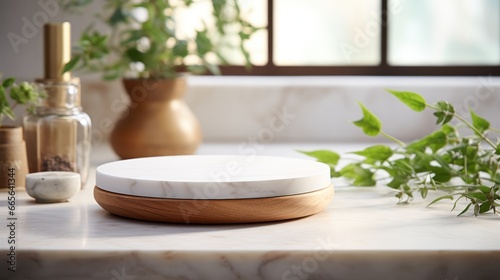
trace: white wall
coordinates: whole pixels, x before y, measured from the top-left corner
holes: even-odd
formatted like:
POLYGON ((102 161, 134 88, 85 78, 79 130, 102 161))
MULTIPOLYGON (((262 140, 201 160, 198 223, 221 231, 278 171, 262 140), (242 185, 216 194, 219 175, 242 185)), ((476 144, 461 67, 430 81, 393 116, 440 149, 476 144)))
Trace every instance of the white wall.
POLYGON ((87 16, 73 15, 64 12, 62 7, 57 4, 57 0, 0 0, 0 71, 4 73, 4 76, 14 76, 25 79, 33 79, 43 76, 43 24, 48 21, 55 22, 70 21, 72 24, 72 42, 78 41, 81 32, 90 22, 94 21, 91 15, 95 14, 101 0, 97 0, 84 11, 87 16), (9 39, 9 35, 12 38, 17 35, 16 39, 9 39))
MULTIPOLYGON (((430 110, 418 113, 412 111, 384 90, 384 88, 415 91, 421 93, 430 104, 444 99, 455 105, 458 112, 467 115, 467 108, 472 107, 478 114, 491 120, 493 126, 500 127, 500 79, 489 77, 465 77, 450 78, 416 77, 199 77, 191 76, 188 81, 190 85, 186 100, 200 120, 206 141, 233 141, 240 142, 255 138, 262 138, 262 142, 270 141, 321 142, 356 142, 382 140, 366 137, 351 122, 362 117, 357 101, 362 102, 380 118, 386 132, 404 140, 413 140, 435 129, 435 119, 430 110), (273 130, 270 121, 274 119, 277 113, 284 110, 291 115, 289 121, 283 129, 273 130)), ((122 102, 123 92, 119 81, 111 83, 87 83, 84 89, 86 110, 92 113, 96 133, 107 134, 110 121, 118 117, 118 112, 113 112, 112 102, 122 102)))

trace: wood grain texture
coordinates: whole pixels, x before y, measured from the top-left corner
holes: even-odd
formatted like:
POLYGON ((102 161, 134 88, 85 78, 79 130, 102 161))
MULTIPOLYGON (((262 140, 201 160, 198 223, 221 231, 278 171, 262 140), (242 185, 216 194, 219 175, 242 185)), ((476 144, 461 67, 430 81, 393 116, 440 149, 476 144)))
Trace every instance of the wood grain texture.
POLYGON ((152 198, 119 194, 105 191, 96 186, 94 190, 94 198, 100 206, 109 212, 121 216, 141 220, 190 224, 224 224, 265 222, 292 219, 308 216, 320 212, 329 204, 334 194, 334 189, 332 185, 317 191, 297 195, 249 199, 196 200, 152 198))

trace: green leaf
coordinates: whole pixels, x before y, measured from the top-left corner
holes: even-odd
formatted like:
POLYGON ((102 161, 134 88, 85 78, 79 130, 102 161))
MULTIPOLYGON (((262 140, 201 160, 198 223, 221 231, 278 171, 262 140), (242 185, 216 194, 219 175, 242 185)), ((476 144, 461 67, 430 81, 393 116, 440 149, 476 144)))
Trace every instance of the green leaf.
POLYGON ((470 110, 471 117, 473 126, 480 132, 483 133, 490 128, 490 124, 488 121, 481 117, 477 115, 474 111, 470 110))
POLYGON ((477 217, 479 214, 480 207, 479 204, 476 203, 474 206, 474 215, 477 217))
MULTIPOLYGON (((432 154, 432 158, 447 172, 450 174, 453 174, 454 170, 450 167, 450 163, 442 156, 438 154, 432 154)), ((433 170, 431 167, 430 170, 433 170)))
POLYGON ((215 13, 219 14, 223 12, 222 11, 224 7, 226 4, 226 0, 212 0, 212 5, 215 12, 215 13))
POLYGON ((203 56, 212 50, 213 47, 206 30, 201 32, 199 31, 196 32, 196 36, 195 41, 197 46, 197 50, 200 56, 204 57, 203 56))
POLYGON ((164 44, 165 42, 168 38, 162 30, 154 27, 147 30, 147 37, 151 39, 152 43, 151 45, 153 46, 154 41, 155 42, 158 44, 164 44))
POLYGON ((8 106, 7 98, 5 88, 2 86, 0 86, 0 106, 8 106))
POLYGON ((363 118, 357 121, 352 122, 357 126, 360 127, 366 135, 371 136, 375 136, 379 134, 381 130, 381 124, 380 120, 363 105, 364 104, 359 103, 363 113, 363 118))
POLYGON ((449 168, 444 168, 440 167, 430 166, 429 168, 432 172, 432 179, 436 182, 443 183, 451 181, 452 175, 450 172, 449 168))
POLYGON ((15 85, 11 88, 10 92, 10 96, 12 100, 19 104, 24 104, 22 105, 29 103, 30 101, 34 101, 38 98, 38 94, 35 88, 30 84, 26 82, 23 82, 19 85, 15 85))
POLYGON ((396 176, 409 176, 414 173, 414 169, 410 162, 408 158, 401 158, 403 159, 398 159, 393 162, 393 166, 396 171, 396 176))
POLYGON ((437 119, 436 124, 440 124, 443 125, 449 122, 453 119, 455 113, 455 109, 454 108, 449 102, 444 101, 440 101, 437 103, 438 111, 433 114, 437 117, 437 119))
POLYGON ((464 156, 471 160, 475 160, 477 155, 479 151, 479 147, 474 145, 468 145, 465 147, 465 151, 464 156))
POLYGON ((7 88, 14 84, 15 80, 15 78, 10 77, 12 78, 7 78, 7 79, 3 81, 2 86, 5 88, 7 88))
POLYGON ((468 211, 468 210, 473 203, 469 203, 457 216, 460 216, 468 211))
POLYGON ((188 48, 188 44, 186 40, 178 40, 175 45, 173 49, 173 54, 176 56, 182 57, 186 57, 189 53, 188 48))
MULTIPOLYGON (((127 44, 133 42, 134 42, 144 37, 144 32, 141 30, 130 30, 129 33, 129 37, 122 42, 123 44, 127 44)), ((105 37, 104 39, 106 39, 105 37)))
POLYGON ((75 55, 69 62, 65 64, 63 69, 62 73, 65 73, 71 71, 77 64, 81 58, 81 56, 77 55, 75 55))
POLYGON ((424 173, 428 171, 429 167, 429 166, 433 165, 430 163, 435 159, 430 155, 429 154, 418 151, 411 151, 410 154, 414 152, 414 156, 411 161, 410 164, 414 169, 416 173, 424 173))
POLYGON ((453 200, 453 196, 451 195, 445 195, 441 196, 435 199, 430 203, 426 206, 428 207, 437 202, 442 200, 447 199, 453 200))
POLYGON ((15 119, 15 115, 13 111, 10 107, 3 107, 2 113, 1 111, 0 113, 6 115, 9 119, 13 120, 15 119))
POLYGON ((340 158, 340 155, 332 151, 324 150, 316 150, 314 151, 297 151, 299 152, 309 156, 315 158, 320 162, 335 166, 336 165, 337 165, 340 158))
POLYGON ((487 201, 487 198, 485 194, 481 192, 469 192, 471 193, 466 193, 462 195, 468 198, 477 202, 483 202, 487 201))
POLYGON ((497 184, 500 184, 500 173, 496 172, 498 173, 494 173, 494 176, 492 178, 493 182, 497 184))
POLYGON ((87 5, 93 1, 91 0, 68 0, 64 1, 59 1, 59 3, 64 4, 63 7, 66 10, 71 10, 76 8, 80 8, 87 5))
POLYGON ((246 40, 250 39, 250 34, 245 33, 243 32, 239 32, 240 39, 242 40, 246 40))
POLYGON ((127 21, 127 17, 126 14, 121 6, 118 6, 113 13, 108 21, 111 26, 114 26, 118 24, 118 23, 125 22, 127 21))
POLYGON ((10 91, 10 95, 11 99, 15 101, 17 103, 23 104, 26 102, 27 98, 24 93, 21 87, 19 86, 14 86, 10 91))
POLYGON ((383 145, 373 145, 375 146, 368 147, 362 151, 351 152, 353 153, 362 156, 366 157, 368 159, 379 161, 385 161, 390 158, 393 154, 393 152, 391 148, 387 146, 383 145))
POLYGON ((400 176, 396 176, 386 185, 389 187, 393 189, 400 189, 402 185, 403 186, 406 185, 409 181, 410 180, 406 177, 400 176))
POLYGON ((442 132, 448 135, 452 133, 455 133, 455 128, 452 126, 448 124, 446 124, 442 126, 441 129, 442 132))
POLYGON ((129 59, 134 62, 145 62, 145 54, 134 48, 131 48, 127 50, 126 53, 129 59))
MULTIPOLYGON (((490 188, 490 193, 489 193, 491 197, 494 197, 496 192, 500 191, 499 190, 499 186, 497 185, 494 186, 490 188)), ((500 199, 500 197, 497 198, 500 199)), ((495 199, 497 199, 496 197, 495 199)))
POLYGON ((346 178, 353 179, 353 185, 356 186, 375 186, 376 182, 373 177, 374 173, 368 169, 362 167, 361 164, 349 164, 342 169, 340 170, 340 174, 344 177, 346 178))
POLYGON ((116 69, 108 72, 105 72, 103 76, 103 79, 107 81, 113 80, 119 78, 122 74, 120 70, 116 69))
POLYGON ((434 153, 438 150, 446 146, 447 142, 448 142, 447 137, 447 135, 442 131, 437 131, 432 133, 421 139, 411 143, 406 147, 410 151, 425 151, 425 150, 428 146, 434 153))
POLYGON ((419 188, 419 192, 420 192, 422 198, 425 199, 427 196, 428 192, 428 188, 424 187, 423 188, 419 188))
POLYGON ((492 209, 491 205, 491 201, 487 201, 487 202, 481 204, 479 209, 479 213, 483 213, 487 212, 491 209, 492 209))
POLYGON ((426 107, 426 102, 424 98, 420 95, 416 93, 407 91, 398 91, 387 89, 386 90, 388 91, 413 110, 418 112, 423 111, 426 107))

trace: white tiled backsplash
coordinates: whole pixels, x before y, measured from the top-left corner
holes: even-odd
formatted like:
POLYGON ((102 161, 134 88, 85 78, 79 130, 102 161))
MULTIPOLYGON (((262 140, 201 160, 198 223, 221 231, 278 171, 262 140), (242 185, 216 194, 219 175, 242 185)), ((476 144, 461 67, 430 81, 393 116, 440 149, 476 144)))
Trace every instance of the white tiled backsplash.
MULTIPOLYGON (((458 112, 467 115, 467 107, 472 107, 480 115, 490 120, 493 126, 500 127, 500 78, 484 77, 344 77, 206 77, 192 76, 187 79, 189 85, 185 100, 199 119, 203 131, 204 141, 251 142, 261 143, 276 142, 361 142, 378 140, 366 136, 351 122, 362 117, 357 101, 361 102, 381 119, 384 131, 403 140, 410 140, 420 137, 436 128, 431 110, 418 113, 412 111, 390 94, 384 91, 384 88, 414 91, 420 93, 431 103, 444 99, 455 105, 458 112)), ((91 116, 93 123, 93 140, 95 144, 104 142, 112 128, 114 120, 119 117, 128 100, 119 82, 83 81, 82 100, 84 110, 91 116)))

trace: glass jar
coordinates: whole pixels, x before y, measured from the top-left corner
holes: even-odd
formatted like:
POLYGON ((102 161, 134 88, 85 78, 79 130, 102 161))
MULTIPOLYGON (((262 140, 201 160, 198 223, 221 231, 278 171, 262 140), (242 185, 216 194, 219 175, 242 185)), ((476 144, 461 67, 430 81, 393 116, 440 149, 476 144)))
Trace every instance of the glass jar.
POLYGON ((54 82, 43 80, 38 83, 39 88, 47 94, 46 98, 42 99, 31 114, 27 115, 24 119, 25 140, 27 149, 29 172, 54 171, 70 171, 80 173, 83 187, 87 179, 89 170, 89 160, 91 144, 91 121, 88 115, 82 111, 80 104, 80 88, 78 79, 74 79, 70 82, 54 82))

